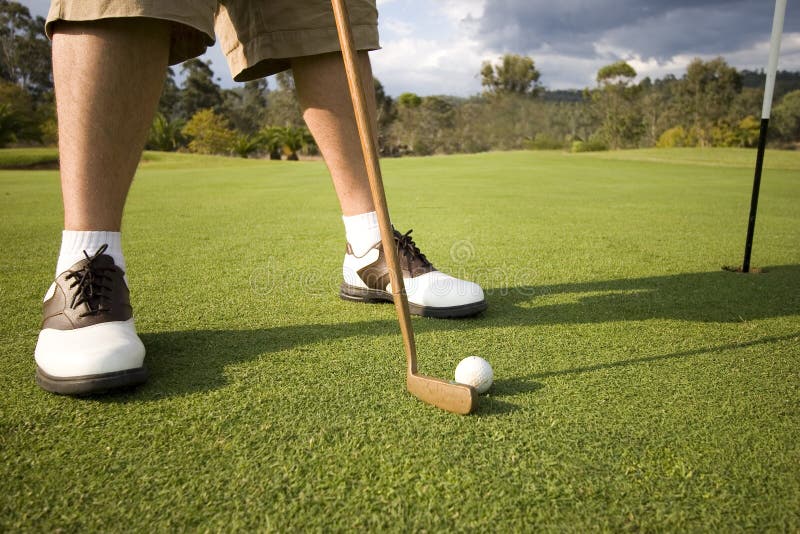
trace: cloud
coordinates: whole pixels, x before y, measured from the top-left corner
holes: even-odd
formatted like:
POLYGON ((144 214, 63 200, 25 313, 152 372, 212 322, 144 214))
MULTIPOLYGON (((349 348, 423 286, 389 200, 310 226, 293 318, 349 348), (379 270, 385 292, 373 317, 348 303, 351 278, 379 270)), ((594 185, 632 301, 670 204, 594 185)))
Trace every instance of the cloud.
POLYGON ((478 75, 482 61, 489 58, 479 41, 474 37, 470 21, 483 14, 484 0, 404 0, 400 2, 388 1, 380 12, 379 20, 382 49, 371 54, 375 73, 389 94, 396 96, 403 92, 410 91, 423 95, 440 94, 471 95, 481 91, 478 75))
MULTIPOLYGON (((554 50, 571 57, 600 58, 634 53, 646 61, 652 59, 663 62, 682 54, 723 54, 752 47, 770 33, 774 4, 760 0, 560 0, 487 0, 482 15, 475 18, 475 36, 487 48, 498 51, 513 51, 529 53, 554 50)), ((789 5, 785 27, 786 32, 800 31, 800 9, 789 5)))
POLYGON ((470 40, 458 39, 444 41, 411 37, 404 37, 385 42, 382 49, 371 54, 375 72, 388 93, 396 96, 403 92, 410 91, 423 95, 442 94, 469 95, 479 91, 480 86, 477 76, 483 59, 477 45, 470 40))

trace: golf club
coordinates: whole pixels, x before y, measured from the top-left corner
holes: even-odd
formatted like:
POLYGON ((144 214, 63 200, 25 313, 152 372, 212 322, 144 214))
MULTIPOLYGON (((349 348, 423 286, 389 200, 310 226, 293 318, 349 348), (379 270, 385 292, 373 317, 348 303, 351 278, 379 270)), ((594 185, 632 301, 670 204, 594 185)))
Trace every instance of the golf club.
POLYGON ((388 265, 393 297, 402 335, 407 361, 407 388, 410 393, 425 402, 454 413, 467 414, 477 409, 478 399, 476 390, 470 386, 450 382, 418 374, 416 350, 408 303, 387 206, 376 147, 374 125, 367 112, 366 97, 357 60, 348 12, 344 0, 331 0, 347 78, 372 196, 379 223, 382 243, 388 265))

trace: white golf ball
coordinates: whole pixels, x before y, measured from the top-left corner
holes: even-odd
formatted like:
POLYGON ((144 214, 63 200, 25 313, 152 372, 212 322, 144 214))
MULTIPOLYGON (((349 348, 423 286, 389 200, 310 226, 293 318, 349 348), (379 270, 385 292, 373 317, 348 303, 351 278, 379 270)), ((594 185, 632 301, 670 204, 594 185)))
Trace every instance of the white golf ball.
POLYGON ((485 393, 491 386, 493 382, 493 371, 491 366, 488 361, 477 356, 470 356, 463 359, 457 366, 455 370, 455 381, 458 383, 469 385, 475 388, 479 394, 485 393))

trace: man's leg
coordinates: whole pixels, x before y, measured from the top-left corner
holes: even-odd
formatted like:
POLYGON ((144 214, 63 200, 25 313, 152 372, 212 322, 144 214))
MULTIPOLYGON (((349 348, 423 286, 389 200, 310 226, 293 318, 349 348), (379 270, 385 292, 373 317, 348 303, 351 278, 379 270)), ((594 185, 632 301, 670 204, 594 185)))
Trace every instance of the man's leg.
POLYGON ((53 38, 53 70, 58 116, 60 166, 66 230, 92 230, 119 231, 126 196, 140 158, 164 82, 169 50, 169 24, 152 19, 115 19, 85 23, 60 23, 53 38))
MULTIPOLYGON (((347 217, 374 211, 366 169, 363 161, 362 152, 342 60, 340 52, 292 59, 292 69, 304 118, 328 166, 341 207, 343 215, 347 217)), ((375 94, 369 57, 366 52, 359 52, 369 114, 375 119, 375 94)))
POLYGON ((36 349, 37 381, 43 388, 57 393, 86 394, 142 382, 147 377, 143 366, 144 348, 135 331, 124 272, 125 267, 119 233, 125 200, 140 157, 164 81, 168 57, 170 28, 167 22, 136 18, 81 23, 63 22, 57 26, 53 38, 53 69, 59 129, 59 148, 65 229, 56 271, 56 279, 45 297, 43 323, 36 349))
MULTIPOLYGON (((393 301, 387 288, 389 277, 380 243, 380 235, 374 208, 341 54, 339 52, 292 59, 292 68, 303 115, 328 165, 342 210, 348 243, 343 269, 344 281, 339 295, 344 299, 364 302, 393 301)), ((483 290, 476 284, 438 272, 416 246, 408 234, 404 235, 395 232, 395 238, 399 251, 411 312, 415 314, 442 317, 460 317, 474 315, 486 309, 483 290)), ((376 117, 374 84, 367 52, 360 52, 361 69, 369 113, 374 121, 376 117)))

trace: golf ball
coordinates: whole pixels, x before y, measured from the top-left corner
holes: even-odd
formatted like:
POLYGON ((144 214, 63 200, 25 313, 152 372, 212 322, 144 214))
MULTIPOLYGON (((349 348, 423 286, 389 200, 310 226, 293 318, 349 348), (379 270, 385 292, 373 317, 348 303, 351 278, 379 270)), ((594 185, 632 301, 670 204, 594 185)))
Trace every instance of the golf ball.
POLYGON ((477 356, 470 356, 463 359, 457 366, 455 370, 455 381, 458 383, 469 385, 475 388, 479 394, 485 393, 491 386, 493 382, 493 371, 491 366, 488 361, 477 356))

